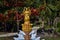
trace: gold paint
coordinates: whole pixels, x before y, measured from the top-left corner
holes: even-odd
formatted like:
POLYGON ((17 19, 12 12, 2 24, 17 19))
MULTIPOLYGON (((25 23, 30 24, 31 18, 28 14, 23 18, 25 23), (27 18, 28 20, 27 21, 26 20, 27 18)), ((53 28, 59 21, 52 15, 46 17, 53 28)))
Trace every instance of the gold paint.
POLYGON ((30 40, 30 36, 29 33, 30 33, 32 29, 31 25, 32 26, 30 22, 30 17, 31 11, 29 7, 28 8, 24 8, 23 12, 24 16, 24 24, 22 24, 22 30, 26 33, 25 38, 25 40, 30 40))

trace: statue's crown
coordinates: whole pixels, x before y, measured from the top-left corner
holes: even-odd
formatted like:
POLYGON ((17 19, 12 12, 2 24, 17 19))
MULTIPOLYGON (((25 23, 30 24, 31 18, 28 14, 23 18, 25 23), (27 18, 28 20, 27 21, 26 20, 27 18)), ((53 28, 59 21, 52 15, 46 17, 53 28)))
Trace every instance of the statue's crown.
POLYGON ((29 14, 30 16, 31 12, 31 11, 29 7, 24 7, 23 14, 29 14))

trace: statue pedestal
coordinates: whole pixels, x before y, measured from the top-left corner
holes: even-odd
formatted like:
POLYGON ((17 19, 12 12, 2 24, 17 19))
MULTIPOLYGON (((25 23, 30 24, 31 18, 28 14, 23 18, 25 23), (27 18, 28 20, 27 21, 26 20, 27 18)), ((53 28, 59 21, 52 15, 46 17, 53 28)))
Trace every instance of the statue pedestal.
POLYGON ((30 37, 29 32, 23 32, 27 35, 24 36, 25 40, 30 40, 30 37))
POLYGON ((25 35, 25 32, 24 32, 20 30, 19 34, 16 35, 18 35, 17 39, 15 36, 14 39, 15 40, 40 40, 40 37, 36 37, 37 34, 35 30, 32 30, 30 33, 28 32, 27 31, 25 35))

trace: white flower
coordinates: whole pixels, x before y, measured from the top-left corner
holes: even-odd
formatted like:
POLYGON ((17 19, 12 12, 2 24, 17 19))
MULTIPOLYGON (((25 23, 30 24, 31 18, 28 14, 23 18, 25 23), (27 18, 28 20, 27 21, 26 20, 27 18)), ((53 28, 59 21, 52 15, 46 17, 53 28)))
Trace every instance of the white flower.
POLYGON ((20 34, 17 34, 19 39, 24 39, 24 35, 20 34))
POLYGON ((35 39, 36 37, 36 33, 31 35, 31 39, 35 39))
POLYGON ((40 40, 40 37, 38 37, 34 40, 40 40))
POLYGON ((24 35, 26 35, 23 31, 19 30, 19 34, 24 35))
POLYGON ((36 33, 36 30, 32 30, 29 35, 36 33))

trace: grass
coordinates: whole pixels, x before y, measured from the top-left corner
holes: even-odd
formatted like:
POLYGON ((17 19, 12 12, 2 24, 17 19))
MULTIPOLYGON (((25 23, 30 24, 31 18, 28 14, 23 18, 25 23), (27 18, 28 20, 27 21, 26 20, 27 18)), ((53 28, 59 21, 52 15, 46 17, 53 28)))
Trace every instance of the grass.
MULTIPOLYGON (((40 39, 51 40, 60 40, 60 36, 58 37, 48 37, 42 38, 40 39)), ((1 38, 0 39, 1 40, 13 40, 13 37, 3 37, 1 38)), ((2 34, 1 32, 0 34, 2 34)), ((5 33, 4 32, 4 34, 5 34, 5 33)))
POLYGON ((13 40, 13 37, 2 37, 4 38, 0 38, 0 40, 13 40))
POLYGON ((49 38, 47 37, 43 39, 48 40, 60 40, 60 37, 51 37, 49 38))

